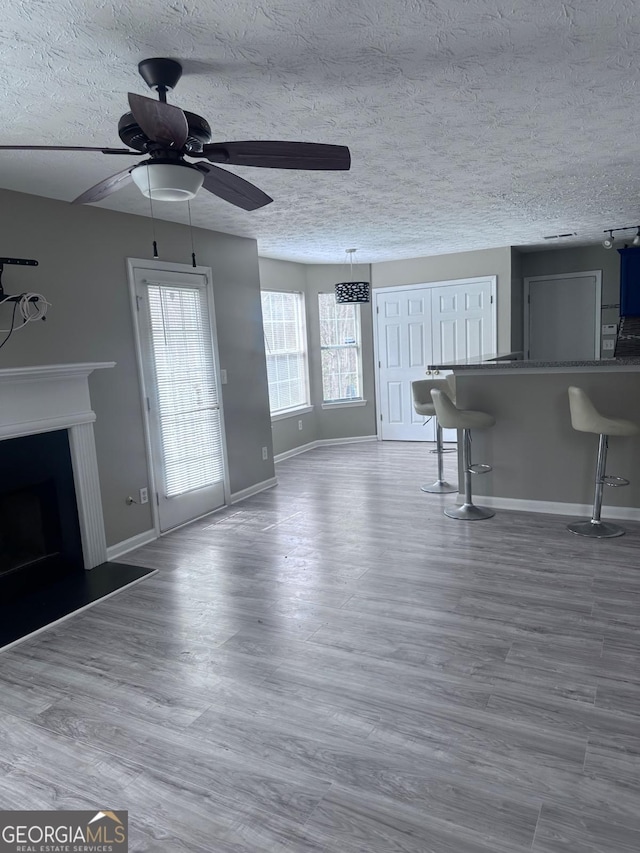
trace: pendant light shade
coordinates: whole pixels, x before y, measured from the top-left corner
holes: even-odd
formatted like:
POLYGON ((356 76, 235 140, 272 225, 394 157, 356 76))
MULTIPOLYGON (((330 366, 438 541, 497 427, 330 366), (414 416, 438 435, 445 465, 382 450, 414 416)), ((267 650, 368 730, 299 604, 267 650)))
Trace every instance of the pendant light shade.
POLYGON ((190 165, 182 163, 149 163, 136 166, 131 172, 131 178, 144 196, 156 201, 187 201, 192 200, 202 186, 204 179, 204 174, 196 168, 190 165))
MULTIPOLYGON (((367 281, 358 281, 350 280, 348 281, 340 282, 335 285, 336 302, 340 304, 355 303, 370 303, 370 283, 367 281)), ((350 278, 353 279, 353 256, 357 249, 347 249, 346 254, 349 259, 350 267, 350 278)))

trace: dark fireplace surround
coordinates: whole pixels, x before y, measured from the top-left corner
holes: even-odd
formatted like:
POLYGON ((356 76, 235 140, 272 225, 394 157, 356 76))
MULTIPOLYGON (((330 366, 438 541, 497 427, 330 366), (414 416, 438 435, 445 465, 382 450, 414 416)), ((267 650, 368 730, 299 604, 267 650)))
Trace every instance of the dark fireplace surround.
POLYGON ((0 603, 4 604, 42 588, 71 573, 83 571, 83 554, 68 433, 65 429, 0 441, 0 603))

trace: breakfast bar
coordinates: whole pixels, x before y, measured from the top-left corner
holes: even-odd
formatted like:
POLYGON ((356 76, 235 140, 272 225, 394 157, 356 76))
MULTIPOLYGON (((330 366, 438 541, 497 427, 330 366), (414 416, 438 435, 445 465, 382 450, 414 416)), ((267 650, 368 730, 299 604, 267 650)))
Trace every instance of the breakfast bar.
MULTIPOLYGON (((623 418, 640 423, 640 357, 614 358, 586 361, 550 362, 524 360, 509 354, 427 365, 428 372, 454 371, 457 407, 490 413, 497 421, 492 429, 472 433, 472 462, 489 464, 493 470, 488 474, 474 478, 474 492, 478 503, 499 509, 525 510, 584 516, 589 515, 592 502, 598 437, 572 429, 567 388, 574 385, 584 389, 598 410, 607 417, 623 418)), ((604 518, 640 519, 640 438, 611 436, 606 473, 630 479, 629 487, 605 489, 603 513, 604 518)))

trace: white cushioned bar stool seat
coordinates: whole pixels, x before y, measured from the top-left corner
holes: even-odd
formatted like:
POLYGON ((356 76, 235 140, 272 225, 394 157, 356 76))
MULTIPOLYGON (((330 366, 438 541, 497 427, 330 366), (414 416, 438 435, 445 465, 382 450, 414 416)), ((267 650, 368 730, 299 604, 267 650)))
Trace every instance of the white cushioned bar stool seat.
POLYGON ((445 513, 448 517, 460 520, 481 520, 490 518, 496 514, 488 508, 474 505, 472 498, 471 476, 475 474, 486 473, 492 469, 486 465, 473 465, 471 461, 471 439, 470 430, 475 429, 486 429, 495 425, 495 418, 491 415, 483 412, 459 409, 448 396, 438 389, 432 389, 431 394, 435 407, 439 423, 443 427, 463 431, 463 462, 465 486, 465 497, 463 505, 446 509, 445 513))
POLYGON ((628 485, 627 479, 605 475, 609 436, 626 437, 640 435, 640 426, 630 420, 605 417, 599 413, 584 390, 575 386, 569 386, 568 393, 572 427, 577 431, 591 433, 599 435, 598 453, 596 467, 594 501, 591 519, 570 524, 567 528, 573 533, 594 538, 611 538, 624 535, 625 529, 618 525, 601 521, 601 511, 604 486, 621 486, 628 485))
POLYGON ((421 486, 422 491, 429 493, 435 493, 444 494, 457 492, 457 488, 449 483, 444 479, 443 466, 443 450, 442 428, 437 418, 435 407, 430 392, 435 388, 452 397, 455 395, 455 387, 452 373, 449 377, 434 379, 416 380, 411 383, 414 409, 416 413, 428 418, 432 417, 436 418, 436 449, 438 469, 437 479, 434 483, 421 486))

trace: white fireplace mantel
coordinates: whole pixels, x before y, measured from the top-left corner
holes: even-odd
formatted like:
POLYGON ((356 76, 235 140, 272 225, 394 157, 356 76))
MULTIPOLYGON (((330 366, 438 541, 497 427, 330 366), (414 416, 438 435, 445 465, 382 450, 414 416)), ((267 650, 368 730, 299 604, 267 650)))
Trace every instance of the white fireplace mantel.
POLYGON ((115 362, 53 365, 0 369, 0 441, 55 430, 68 430, 85 568, 90 569, 106 561, 106 543, 93 426, 96 417, 91 408, 88 377, 94 370, 115 367, 115 362))

